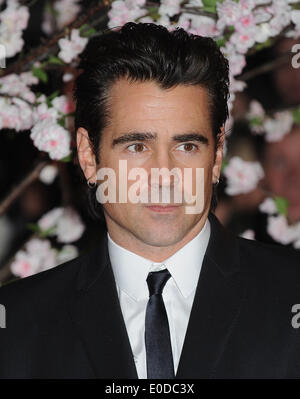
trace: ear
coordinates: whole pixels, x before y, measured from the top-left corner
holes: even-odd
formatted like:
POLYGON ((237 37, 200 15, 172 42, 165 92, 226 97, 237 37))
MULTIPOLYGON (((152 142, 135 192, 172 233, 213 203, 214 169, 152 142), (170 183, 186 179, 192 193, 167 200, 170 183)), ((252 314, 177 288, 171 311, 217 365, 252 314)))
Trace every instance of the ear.
POLYGON ((76 138, 78 157, 79 162, 85 176, 88 181, 89 179, 91 183, 95 182, 97 179, 96 159, 90 142, 87 130, 81 127, 76 131, 76 138))
POLYGON ((224 126, 222 126, 218 135, 218 143, 215 156, 215 162, 213 168, 213 173, 212 180, 214 184, 217 183, 221 173, 223 157, 223 149, 225 138, 225 133, 224 126))

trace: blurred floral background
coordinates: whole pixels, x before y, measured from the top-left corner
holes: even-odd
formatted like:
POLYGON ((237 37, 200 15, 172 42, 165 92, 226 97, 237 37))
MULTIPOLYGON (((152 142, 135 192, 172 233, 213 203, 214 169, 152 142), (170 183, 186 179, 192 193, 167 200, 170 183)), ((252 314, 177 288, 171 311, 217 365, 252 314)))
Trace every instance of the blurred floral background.
POLYGON ((77 75, 80 56, 90 38, 103 34, 130 21, 158 23, 171 30, 181 27, 193 34, 212 37, 229 60, 230 70, 230 117, 225 128, 227 138, 224 153, 223 171, 218 190, 218 206, 215 213, 225 225, 241 237, 287 246, 296 251, 300 248, 300 1, 290 0, 160 0, 155 1, 133 0, 98 1, 80 0, 0 0, 0 232, 0 280, 2 284, 13 279, 22 278, 58 265, 77 256, 97 244, 98 237, 105 225, 93 220, 88 211, 86 195, 87 185, 80 171, 75 154, 74 105, 72 94, 73 83, 77 75))

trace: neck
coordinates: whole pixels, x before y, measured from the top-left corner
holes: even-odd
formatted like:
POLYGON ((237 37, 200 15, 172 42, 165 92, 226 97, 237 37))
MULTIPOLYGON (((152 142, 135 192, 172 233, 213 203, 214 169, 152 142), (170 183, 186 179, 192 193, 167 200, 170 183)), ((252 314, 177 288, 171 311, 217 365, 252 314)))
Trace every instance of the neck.
POLYGON ((174 254, 199 234, 199 233, 203 228, 208 215, 206 214, 194 225, 182 239, 175 243, 168 246, 156 246, 150 245, 141 240, 132 233, 116 223, 109 217, 106 217, 106 221, 108 232, 111 238, 116 244, 142 257, 150 260, 154 262, 162 262, 170 257, 174 254))

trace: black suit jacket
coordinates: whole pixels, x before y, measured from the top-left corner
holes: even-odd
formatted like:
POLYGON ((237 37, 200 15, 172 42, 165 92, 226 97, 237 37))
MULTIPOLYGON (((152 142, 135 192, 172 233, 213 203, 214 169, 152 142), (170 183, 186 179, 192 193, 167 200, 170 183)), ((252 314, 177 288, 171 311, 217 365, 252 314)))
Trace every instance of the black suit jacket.
MULTIPOLYGON (((211 214, 209 218, 211 223, 211 236, 203 263, 177 372, 176 378, 300 378, 300 330, 292 327, 292 305, 300 303, 300 268, 299 255, 282 248, 234 237, 211 214)), ((95 250, 57 267, 3 286, 0 290, 0 303, 6 306, 6 328, 0 329, 0 378, 138 378, 136 368, 119 302, 114 278, 108 254, 106 234, 104 234, 95 250)))

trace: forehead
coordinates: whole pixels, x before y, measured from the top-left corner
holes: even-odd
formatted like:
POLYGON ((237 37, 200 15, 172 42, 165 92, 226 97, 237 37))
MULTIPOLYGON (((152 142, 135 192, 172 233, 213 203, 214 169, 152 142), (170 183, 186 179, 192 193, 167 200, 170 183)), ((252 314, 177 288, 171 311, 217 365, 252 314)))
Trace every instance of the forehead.
POLYGON ((154 124, 158 130, 160 126, 165 128, 166 123, 170 129, 177 127, 179 130, 185 128, 195 128, 210 129, 210 113, 208 93, 206 88, 199 86, 185 85, 181 85, 168 89, 161 89, 157 83, 152 81, 142 82, 131 82, 126 79, 121 79, 113 84, 109 94, 110 115, 114 129, 140 127, 149 128, 149 124, 154 124))

